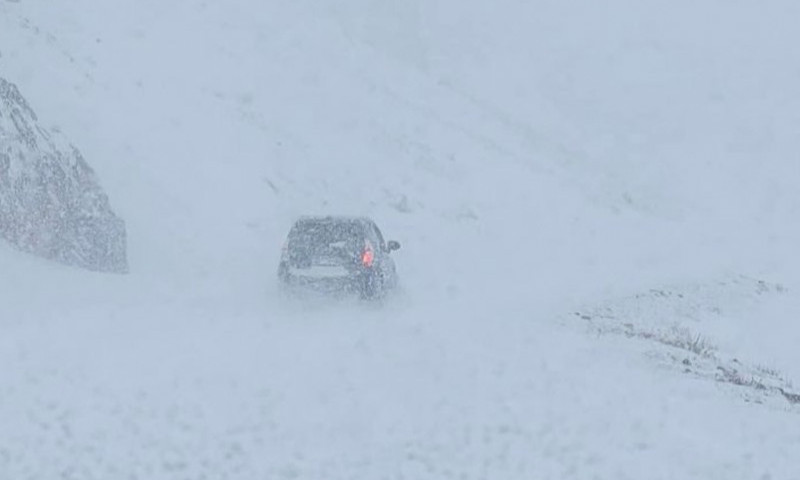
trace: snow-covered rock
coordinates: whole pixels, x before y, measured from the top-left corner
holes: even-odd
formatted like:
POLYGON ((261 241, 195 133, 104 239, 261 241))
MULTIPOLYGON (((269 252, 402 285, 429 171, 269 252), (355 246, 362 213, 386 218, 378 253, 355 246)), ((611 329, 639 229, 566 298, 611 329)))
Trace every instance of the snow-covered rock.
POLYGON ((0 236, 22 250, 55 261, 92 270, 123 273, 127 271, 125 224, 112 210, 107 196, 99 185, 96 175, 86 162, 77 148, 40 126, 36 115, 14 84, 0 78, 0 236))

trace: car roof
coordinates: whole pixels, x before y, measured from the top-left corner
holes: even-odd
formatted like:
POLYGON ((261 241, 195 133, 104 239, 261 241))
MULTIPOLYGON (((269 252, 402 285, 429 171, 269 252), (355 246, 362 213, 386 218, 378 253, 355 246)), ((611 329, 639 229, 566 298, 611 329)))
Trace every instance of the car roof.
POLYGON ((374 223, 371 218, 364 216, 340 215, 304 215, 297 218, 295 224, 310 222, 350 222, 366 224, 370 224, 374 223))

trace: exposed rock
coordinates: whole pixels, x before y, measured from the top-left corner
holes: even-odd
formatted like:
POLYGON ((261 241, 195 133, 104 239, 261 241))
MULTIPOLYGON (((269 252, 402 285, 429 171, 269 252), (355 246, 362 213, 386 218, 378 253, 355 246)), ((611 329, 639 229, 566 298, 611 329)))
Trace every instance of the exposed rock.
POLYGON ((23 251, 66 264, 97 271, 127 273, 126 238, 124 222, 114 214, 93 170, 88 165, 78 150, 58 135, 39 126, 37 116, 15 86, 0 77, 0 236, 23 251))

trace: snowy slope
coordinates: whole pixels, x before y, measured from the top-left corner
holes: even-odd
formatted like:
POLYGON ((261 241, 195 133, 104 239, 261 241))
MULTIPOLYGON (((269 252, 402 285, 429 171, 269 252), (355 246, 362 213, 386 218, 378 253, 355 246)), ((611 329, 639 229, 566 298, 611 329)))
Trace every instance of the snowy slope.
POLYGON ((131 275, 115 279, 54 267, 1 247, 0 359, 7 373, 0 385, 0 478, 226 477, 233 478, 796 478, 799 416, 785 399, 714 381, 690 352, 613 331, 631 323, 639 332, 679 325, 713 344, 722 366, 733 358, 798 380, 798 255, 798 102, 793 2, 774 2, 768 7, 710 1, 691 8, 664 2, 502 2, 294 2, 282 5, 248 1, 108 2, 81 0, 67 4, 0 3, 0 72, 25 88, 41 115, 79 144, 128 224, 131 275), (345 305, 299 309, 282 306, 273 295, 275 265, 284 234, 295 214, 316 212, 373 214, 388 236, 404 243, 397 256, 405 294, 381 310, 345 305), (681 302, 645 295, 654 288, 680 293, 681 302), (686 373, 669 356, 690 359, 698 374, 686 373), (758 295, 759 279, 780 287, 758 295))
POLYGON ((0 77, 0 206, 0 237, 22 251, 67 264, 96 271, 126 273, 124 222, 113 214, 108 197, 97 183, 94 174, 76 147, 68 143, 56 132, 46 130, 41 127, 34 111, 14 84, 0 77))

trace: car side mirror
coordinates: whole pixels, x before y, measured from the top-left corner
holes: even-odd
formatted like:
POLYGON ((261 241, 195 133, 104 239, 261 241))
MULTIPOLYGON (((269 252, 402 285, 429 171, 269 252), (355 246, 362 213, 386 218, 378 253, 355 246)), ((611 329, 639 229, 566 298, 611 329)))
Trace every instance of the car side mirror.
POLYGON ((389 252, 400 249, 401 246, 399 242, 392 240, 387 242, 387 249, 389 252))

